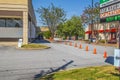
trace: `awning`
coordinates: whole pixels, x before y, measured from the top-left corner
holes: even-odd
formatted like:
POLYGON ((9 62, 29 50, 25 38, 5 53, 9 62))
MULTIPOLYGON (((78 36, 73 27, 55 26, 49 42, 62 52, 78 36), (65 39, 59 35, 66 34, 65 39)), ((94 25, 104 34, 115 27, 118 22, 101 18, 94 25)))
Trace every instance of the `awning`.
POLYGON ((98 30, 99 33, 101 33, 105 30, 98 30))
POLYGON ((118 31, 114 28, 112 29, 103 30, 103 32, 114 32, 118 31))
MULTIPOLYGON (((116 32, 118 30, 114 28, 112 29, 100 30, 96 30, 100 33, 107 32, 116 32)), ((89 34, 93 33, 91 32, 93 31, 87 31, 84 33, 89 34)))
POLYGON ((111 32, 117 32, 117 29, 111 29, 111 32))
POLYGON ((89 34, 93 33, 91 32, 93 31, 87 31, 84 33, 89 34))

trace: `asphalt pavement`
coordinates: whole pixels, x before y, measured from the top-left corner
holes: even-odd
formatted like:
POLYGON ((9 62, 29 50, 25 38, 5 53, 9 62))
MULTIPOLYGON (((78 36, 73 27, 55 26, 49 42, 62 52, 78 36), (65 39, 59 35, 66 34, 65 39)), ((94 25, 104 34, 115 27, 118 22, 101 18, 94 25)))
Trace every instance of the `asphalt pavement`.
MULTIPOLYGON (((82 43, 82 49, 80 49, 77 47, 66 45, 63 43, 53 43, 45 42, 41 44, 43 44, 47 45, 51 47, 50 49, 40 50, 21 50, 14 48, 16 47, 0 46, 0 80, 33 80, 37 79, 37 78, 47 74, 61 70, 62 70, 77 68, 92 66, 97 66, 104 65, 113 64, 112 60, 113 62, 114 47, 108 47, 106 48, 102 46, 97 46, 89 44, 82 43), (110 59, 106 59, 103 58, 103 54, 105 50, 106 50, 110 59), (97 50, 97 54, 93 54, 93 50, 95 46, 97 50), (85 51, 85 48, 87 44, 89 47, 89 51, 85 51), (111 63, 109 63, 109 60, 110 60, 111 63)), ((78 46, 79 46, 81 42, 77 41, 78 46)), ((39 41, 36 41, 37 44, 39 44, 39 41)))

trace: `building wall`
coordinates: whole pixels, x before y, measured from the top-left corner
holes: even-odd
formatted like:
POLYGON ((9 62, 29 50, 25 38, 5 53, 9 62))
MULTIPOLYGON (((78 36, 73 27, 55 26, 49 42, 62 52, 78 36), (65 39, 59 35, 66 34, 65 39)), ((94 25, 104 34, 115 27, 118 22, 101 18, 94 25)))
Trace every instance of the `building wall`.
POLYGON ((28 0, 28 11, 30 20, 29 23, 29 32, 30 30, 29 34, 29 38, 33 38, 32 39, 36 37, 36 19, 34 11, 32 4, 32 0, 28 0))
MULTIPOLYGON (((17 33, 21 33, 22 32, 23 34, 22 39, 23 37, 23 43, 26 44, 28 43, 29 34, 30 32, 30 38, 31 38, 35 37, 34 33, 35 35, 36 20, 32 4, 32 0, 0 0, 0 18, 21 18, 23 22, 22 31, 21 30, 22 29, 14 28, 6 28, 6 31, 4 28, 0 28, 1 31, 5 31, 2 33, 6 33, 7 35, 7 32, 10 36, 9 32, 10 34, 10 30, 17 30, 12 32, 14 33, 11 33, 12 39, 14 35, 14 37, 17 35, 22 35, 17 33), (29 24, 30 20, 29 22, 29 17, 30 19, 32 24, 30 26, 29 24), (21 31, 18 31, 19 30, 21 31)), ((4 34, 4 38, 5 36, 7 37, 9 36, 5 35, 4 34)), ((1 38, 1 34, 0 36, 1 38)))
POLYGON ((0 10, 14 11, 28 11, 28 0, 0 0, 0 10))
POLYGON ((31 19, 34 24, 35 26, 36 24, 36 19, 34 11, 32 4, 32 0, 28 0, 28 10, 30 17, 33 17, 31 19))
POLYGON ((0 38, 22 38, 23 36, 23 28, 9 28, 11 27, 6 28, 4 27, 0 27, 0 38))
MULTIPOLYGON (((93 28, 94 27, 93 29, 96 30, 110 30, 112 28, 117 28, 119 25, 119 21, 115 21, 117 22, 104 23, 100 24, 94 24, 93 28)), ((104 33, 99 33, 100 39, 103 39, 101 40, 105 39, 104 33)), ((86 29, 85 31, 91 31, 91 27, 93 26, 89 25, 86 29)), ((108 38, 109 41, 111 39, 111 35, 108 33, 107 32, 108 38)), ((85 34, 87 40, 89 37, 88 35, 90 34, 85 34), (87 39, 87 37, 88 37, 88 38, 87 39)))
POLYGON ((24 5, 22 4, 27 5, 28 4, 27 0, 0 0, 0 3, 4 4, 2 3, 7 4, 19 4, 24 5))

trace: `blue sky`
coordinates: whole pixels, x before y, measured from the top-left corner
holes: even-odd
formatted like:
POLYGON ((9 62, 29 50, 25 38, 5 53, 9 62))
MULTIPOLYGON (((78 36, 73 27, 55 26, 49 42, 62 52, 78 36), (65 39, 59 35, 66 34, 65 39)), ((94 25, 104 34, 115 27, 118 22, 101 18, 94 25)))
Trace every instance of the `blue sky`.
MULTIPOLYGON (((85 7, 88 7, 86 6, 91 5, 91 1, 93 0, 33 0, 33 5, 35 10, 36 10, 42 6, 43 7, 48 7, 52 2, 55 6, 60 7, 64 9, 66 13, 66 18, 68 19, 72 17, 70 16, 77 15, 77 16, 81 15, 85 7)), ((37 24, 38 26, 42 26, 42 22, 38 19, 40 19, 39 14, 38 14, 35 12, 37 20, 37 24)), ((94 2, 98 2, 100 0, 94 0, 94 2)))

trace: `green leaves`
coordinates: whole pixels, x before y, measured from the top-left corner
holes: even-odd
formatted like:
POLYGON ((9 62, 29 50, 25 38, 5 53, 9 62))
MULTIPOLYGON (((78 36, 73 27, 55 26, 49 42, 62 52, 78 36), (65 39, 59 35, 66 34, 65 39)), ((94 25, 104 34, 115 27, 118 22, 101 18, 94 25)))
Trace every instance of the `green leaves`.
POLYGON ((52 4, 48 7, 46 8, 45 9, 44 7, 38 8, 37 12, 38 12, 43 23, 43 24, 48 25, 49 28, 51 33, 52 33, 52 37, 54 37, 54 34, 57 29, 58 25, 65 20, 65 15, 66 17, 65 11, 61 8, 57 7, 52 4))
POLYGON ((80 36, 84 36, 84 29, 82 25, 81 18, 82 17, 77 16, 73 16, 72 18, 68 20, 62 25, 57 29, 60 31, 61 31, 61 33, 57 35, 64 34, 62 35, 67 37, 68 36, 77 36, 75 35, 80 36))

